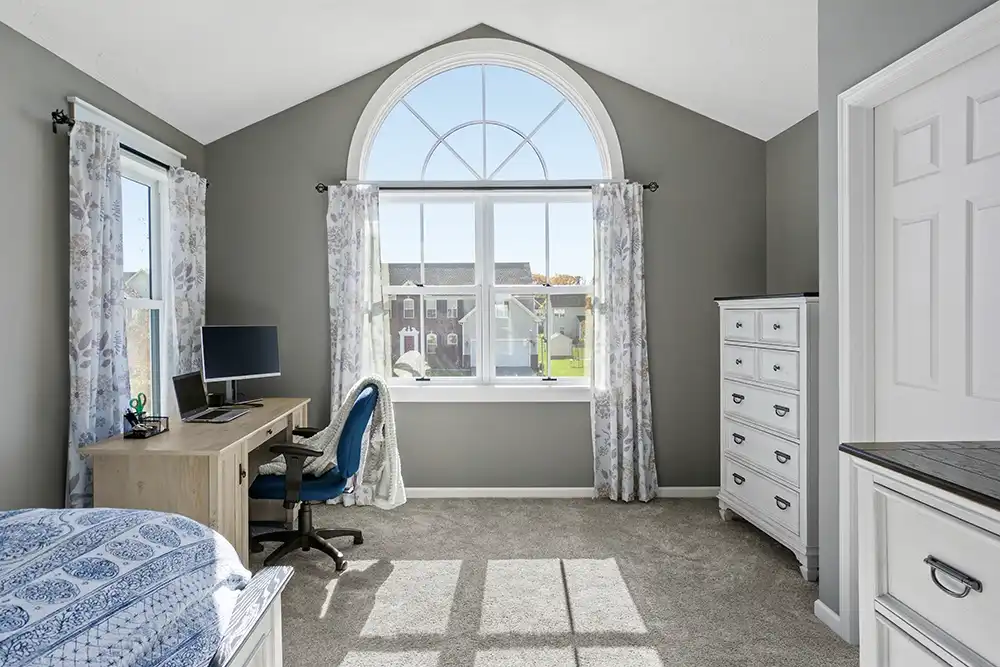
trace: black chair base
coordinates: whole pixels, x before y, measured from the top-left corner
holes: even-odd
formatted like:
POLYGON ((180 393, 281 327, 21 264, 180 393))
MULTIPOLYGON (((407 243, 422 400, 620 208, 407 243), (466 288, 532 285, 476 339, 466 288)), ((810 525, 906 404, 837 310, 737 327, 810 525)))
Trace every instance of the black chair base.
POLYGON ((347 568, 347 561, 342 553, 326 539, 352 536, 354 545, 360 545, 364 543, 362 532, 358 530, 340 529, 314 529, 312 525, 312 516, 311 505, 304 502, 300 504, 297 530, 276 531, 255 536, 251 539, 251 550, 256 553, 263 550, 262 542, 279 542, 283 543, 265 558, 264 566, 272 565, 285 556, 297 550, 308 551, 314 548, 328 555, 334 560, 337 572, 347 568))

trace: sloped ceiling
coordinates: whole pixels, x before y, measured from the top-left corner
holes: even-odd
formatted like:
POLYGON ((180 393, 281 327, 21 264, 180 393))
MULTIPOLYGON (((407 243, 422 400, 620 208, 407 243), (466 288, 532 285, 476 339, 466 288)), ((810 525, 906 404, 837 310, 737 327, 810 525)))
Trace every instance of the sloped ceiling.
POLYGON ((334 0, 175 0, 166 3, 141 0, 2 0, 0 20, 199 141, 210 142, 482 22, 765 140, 799 121, 817 108, 817 0, 562 0, 378 0, 357 3, 334 0))

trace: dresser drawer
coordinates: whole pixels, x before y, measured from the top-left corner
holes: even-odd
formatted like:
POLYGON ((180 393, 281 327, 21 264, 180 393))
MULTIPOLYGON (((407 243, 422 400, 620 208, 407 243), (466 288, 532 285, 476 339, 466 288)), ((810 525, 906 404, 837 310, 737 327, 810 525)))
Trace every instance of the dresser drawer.
POLYGON ((727 376, 743 377, 749 379, 755 379, 756 371, 757 349, 730 345, 726 344, 723 348, 723 373, 727 376))
POLYGON ((750 461, 756 465, 780 477, 798 489, 800 476, 799 445, 727 419, 724 422, 724 442, 725 450, 750 461))
POLYGON ((948 667, 947 663, 939 659, 916 641, 880 615, 876 615, 877 630, 876 634, 878 662, 878 667, 948 667))
POLYGON ((882 515, 882 521, 876 520, 876 548, 881 551, 876 558, 882 565, 882 572, 877 575, 876 596, 890 596, 992 664, 1000 664, 1000 642, 997 638, 997 621, 1000 617, 1000 540, 998 536, 890 489, 877 485, 875 489, 877 513, 882 515))
POLYGON ((725 413, 736 415, 775 429, 797 438, 799 434, 799 415, 798 396, 787 394, 764 388, 751 386, 728 380, 724 381, 724 393, 722 397, 725 413))
POLYGON ((722 313, 725 336, 727 340, 756 341, 757 337, 757 312, 753 310, 737 309, 725 310, 722 313))
POLYGON ((789 345, 799 345, 799 309, 769 309, 760 311, 759 324, 760 330, 759 340, 770 343, 789 345))
POLYGON ((775 523, 796 534, 799 534, 799 494, 752 471, 727 457, 725 463, 726 472, 724 482, 726 491, 775 523))
POLYGON ((795 389, 799 389, 799 352, 789 351, 761 349, 758 352, 758 379, 762 382, 779 385, 795 389))

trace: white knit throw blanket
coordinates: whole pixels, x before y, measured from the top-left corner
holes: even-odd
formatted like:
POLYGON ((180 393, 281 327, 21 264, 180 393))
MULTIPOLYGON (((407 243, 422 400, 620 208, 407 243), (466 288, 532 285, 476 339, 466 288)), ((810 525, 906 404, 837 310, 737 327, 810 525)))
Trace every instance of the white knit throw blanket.
MULTIPOLYGON (((355 476, 353 490, 345 491, 343 501, 345 505, 373 505, 382 509, 392 509, 406 502, 405 490, 403 482, 397 444, 393 407, 388 386, 380 376, 371 375, 361 379, 349 391, 340 409, 331 419, 331 424, 315 435, 299 442, 304 445, 323 451, 322 455, 306 460, 303 473, 315 476, 324 474, 336 465, 336 455, 342 429, 359 394, 369 385, 375 385, 378 391, 378 399, 369 427, 365 432, 358 475, 355 476)), ((260 466, 259 474, 284 474, 286 470, 285 459, 280 456, 272 461, 260 466)))

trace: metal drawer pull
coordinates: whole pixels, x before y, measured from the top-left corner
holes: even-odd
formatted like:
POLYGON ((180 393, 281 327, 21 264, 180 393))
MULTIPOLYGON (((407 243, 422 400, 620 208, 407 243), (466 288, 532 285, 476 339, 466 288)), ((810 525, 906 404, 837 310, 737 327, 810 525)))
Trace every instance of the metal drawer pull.
POLYGON ((777 364, 776 364, 772 366, 774 372, 778 372, 781 370, 781 366, 777 364))
POLYGON ((738 404, 742 403, 745 399, 745 396, 741 394, 733 393, 732 396, 734 403, 738 404))
POLYGON ((778 462, 782 464, 786 463, 790 460, 791 456, 786 453, 782 452, 779 450, 775 450, 774 453, 778 462))
POLYGON ((782 417, 786 416, 790 411, 788 407, 775 404, 773 407, 777 416, 782 417))
POLYGON ((737 485, 741 485, 745 482, 745 478, 742 476, 735 473, 732 474, 734 480, 737 485))
POLYGON ((950 596, 957 598, 965 598, 972 590, 980 594, 983 589, 982 583, 978 580, 965 574, 940 560, 929 555, 923 561, 930 567, 931 577, 935 585, 941 590, 950 596), (938 571, 943 572, 951 578, 962 584, 964 588, 961 593, 956 592, 945 586, 938 580, 938 571))
POLYGON ((736 444, 742 444, 745 440, 745 436, 742 435, 737 433, 733 433, 732 435, 733 439, 736 444))
POLYGON ((776 322, 773 325, 773 330, 777 331, 778 330, 781 328, 780 325, 780 323, 776 322))
POLYGON ((735 326, 737 329, 742 328, 743 324, 742 321, 737 321, 735 325, 735 326))
POLYGON ((790 502, 784 499, 779 496, 774 496, 775 501, 778 508, 783 511, 787 510, 790 506, 790 502))
POLYGON ((742 365, 742 363, 743 363, 741 358, 736 358, 735 360, 735 364, 738 366, 742 365))

